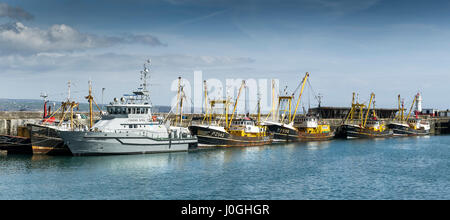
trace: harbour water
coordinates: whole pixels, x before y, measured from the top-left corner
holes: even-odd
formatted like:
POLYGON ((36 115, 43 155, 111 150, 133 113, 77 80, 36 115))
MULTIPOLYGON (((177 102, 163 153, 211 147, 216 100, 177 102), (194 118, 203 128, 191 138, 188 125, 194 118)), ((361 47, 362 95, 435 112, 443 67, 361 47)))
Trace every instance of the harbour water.
POLYGON ((336 140, 325 142, 300 143, 257 147, 225 148, 184 153, 91 157, 65 157, 9 155, 0 157, 0 199, 179 199, 183 200, 196 199, 274 199, 278 200, 305 199, 450 199, 450 136, 433 136, 429 137, 397 138, 371 140, 336 140))

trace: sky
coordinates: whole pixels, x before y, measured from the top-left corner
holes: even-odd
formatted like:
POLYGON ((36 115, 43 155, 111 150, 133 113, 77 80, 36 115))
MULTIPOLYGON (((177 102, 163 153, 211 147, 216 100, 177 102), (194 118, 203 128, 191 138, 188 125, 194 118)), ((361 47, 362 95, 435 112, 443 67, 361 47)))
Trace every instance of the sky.
POLYGON ((415 94, 420 91, 423 95, 423 108, 450 109, 450 86, 450 2, 438 0, 423 1, 407 0, 309 0, 287 1, 257 0, 68 0, 0 0, 0 98, 39 99, 42 92, 48 93, 50 99, 61 100, 67 96, 67 81, 72 81, 72 97, 84 102, 83 97, 87 95, 88 81, 92 79, 95 99, 100 100, 102 88, 106 88, 103 100, 107 102, 129 92, 138 85, 143 63, 150 58, 152 62, 150 79, 153 105, 168 105, 175 95, 174 84, 179 75, 193 84, 195 71, 202 71, 203 79, 267 79, 279 79, 280 87, 295 90, 306 71, 310 73, 310 82, 315 93, 322 94, 322 106, 347 106, 351 104, 352 93, 356 92, 363 101, 369 99, 371 91, 375 93, 377 107, 396 108, 399 93, 409 106, 415 94))

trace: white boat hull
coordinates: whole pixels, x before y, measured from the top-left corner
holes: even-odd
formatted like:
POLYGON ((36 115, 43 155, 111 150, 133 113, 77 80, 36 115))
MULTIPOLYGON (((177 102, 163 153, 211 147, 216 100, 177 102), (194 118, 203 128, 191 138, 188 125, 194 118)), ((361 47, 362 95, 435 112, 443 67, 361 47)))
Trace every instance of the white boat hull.
POLYGON ((61 131, 60 135, 74 156, 89 155, 103 155, 126 154, 137 154, 158 153, 177 152, 188 151, 189 147, 195 147, 197 143, 197 138, 154 138, 147 136, 137 134, 119 133, 90 132, 74 131, 61 131))

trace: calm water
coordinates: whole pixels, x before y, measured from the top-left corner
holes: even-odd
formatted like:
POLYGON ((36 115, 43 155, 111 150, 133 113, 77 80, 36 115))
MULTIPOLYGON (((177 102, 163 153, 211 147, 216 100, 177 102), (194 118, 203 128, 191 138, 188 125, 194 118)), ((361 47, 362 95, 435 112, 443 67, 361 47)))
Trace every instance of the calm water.
POLYGON ((89 157, 72 157, 0 156, 0 199, 233 199, 450 199, 450 136, 434 136, 436 137, 403 138, 376 140, 341 140, 328 142, 295 144, 242 148, 232 148, 184 153, 125 156, 89 157))

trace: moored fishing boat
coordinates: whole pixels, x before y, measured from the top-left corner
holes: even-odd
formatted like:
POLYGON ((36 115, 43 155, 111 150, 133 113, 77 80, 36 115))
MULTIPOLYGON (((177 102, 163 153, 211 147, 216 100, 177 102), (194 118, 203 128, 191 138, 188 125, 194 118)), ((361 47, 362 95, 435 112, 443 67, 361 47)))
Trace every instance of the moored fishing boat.
POLYGON ((188 126, 193 135, 196 135, 198 139, 200 144, 204 146, 225 146, 223 147, 232 146, 258 146, 270 144, 272 143, 272 139, 269 133, 266 131, 264 126, 258 126, 254 120, 248 118, 240 119, 233 120, 230 128, 226 130, 223 126, 207 125, 194 125, 188 126))
POLYGON ((405 119, 404 114, 405 110, 404 105, 404 101, 401 101, 400 96, 398 96, 399 104, 399 113, 392 122, 388 124, 389 129, 393 131, 395 136, 422 136, 430 134, 430 127, 431 129, 430 123, 426 121, 421 119, 418 115, 420 103, 419 105, 417 100, 421 100, 420 93, 415 95, 409 112, 405 119), (416 104, 415 118, 410 118, 414 104, 416 104))
POLYGON ((17 135, 8 135, 4 134, 0 135, 0 150, 8 151, 6 152, 9 154, 32 154, 31 141, 30 137, 30 133, 27 127, 20 126, 16 129, 18 130, 17 135))
POLYGON ((30 133, 30 138, 32 149, 33 154, 38 155, 71 155, 71 153, 67 146, 59 135, 58 130, 66 130, 71 129, 77 126, 82 126, 81 123, 76 123, 76 118, 78 115, 74 116, 74 109, 78 107, 79 103, 72 101, 70 97, 70 80, 68 83, 68 96, 66 101, 62 102, 60 107, 52 113, 50 111, 50 106, 47 112, 47 105, 48 101, 46 99, 47 96, 44 96, 44 112, 43 119, 39 123, 33 124, 27 124, 27 127, 30 133), (57 120, 55 116, 60 112, 60 118, 57 120), (68 119, 65 118, 69 115, 68 119))
POLYGON ((332 139, 335 133, 331 131, 329 124, 322 121, 317 116, 310 115, 302 116, 297 121, 296 115, 303 92, 306 83, 309 77, 309 73, 307 72, 301 83, 301 88, 296 107, 292 116, 291 111, 291 105, 294 98, 294 94, 290 96, 285 95, 283 96, 278 96, 278 103, 277 110, 270 113, 273 114, 272 120, 267 120, 269 115, 263 123, 274 136, 274 141, 279 142, 287 142, 310 141, 319 141, 332 139))
MULTIPOLYGON (((202 124, 193 124, 188 127, 193 135, 197 136, 200 145, 213 146, 222 146, 226 147, 231 146, 258 146, 272 143, 272 137, 265 126, 260 125, 258 116, 258 121, 252 119, 247 117, 236 119, 234 119, 234 116, 239 98, 242 90, 245 85, 245 81, 243 81, 234 105, 233 112, 230 119, 228 117, 228 107, 230 103, 229 99, 223 100, 211 100, 209 112, 205 112, 205 116, 202 124), (213 122, 213 111, 216 103, 222 103, 225 107, 224 117, 220 118, 219 121, 213 122), (220 120, 224 118, 224 121, 220 120)), ((207 100, 206 85, 205 81, 205 100, 207 100)), ((259 101, 258 104, 258 115, 260 114, 259 111, 259 101)))
POLYGON ((298 131, 299 140, 302 141, 320 141, 329 140, 333 138, 334 138, 334 132, 330 130, 332 129, 328 123, 321 121, 318 117, 311 115, 306 115, 305 117, 301 117, 299 121, 300 121, 300 124, 296 127, 298 131))
MULTIPOLYGON (((74 156, 89 155, 137 154, 175 152, 186 151, 191 147, 197 145, 197 138, 193 136, 181 129, 174 129, 153 117, 152 112, 152 106, 150 103, 150 96, 147 87, 147 79, 149 71, 144 63, 144 69, 141 73, 141 83, 139 88, 134 91, 132 95, 125 95, 120 100, 116 99, 107 106, 107 114, 102 116, 100 120, 93 125, 92 103, 95 103, 91 94, 91 87, 90 87, 88 99, 90 104, 90 125, 88 129, 78 129, 58 132, 74 156)), ((150 65, 150 60, 146 62, 150 65)))
POLYGON ((375 95, 373 92, 370 98, 369 105, 364 116, 364 112, 365 104, 359 104, 357 100, 355 104, 355 94, 353 94, 352 107, 346 119, 344 120, 342 125, 338 127, 336 137, 343 138, 375 138, 392 137, 393 135, 392 130, 388 129, 381 120, 379 120, 374 111, 372 116, 369 120, 369 113, 370 115, 372 100, 374 103, 375 95), (359 119, 355 123, 354 116, 359 115, 359 119), (359 111, 359 114, 356 113, 359 111))
POLYGON ((27 127, 29 128, 31 137, 30 139, 32 147, 32 153, 38 155, 42 154, 49 155, 71 155, 70 151, 64 143, 63 139, 59 135, 58 131, 62 127, 52 125, 28 124, 27 127))

